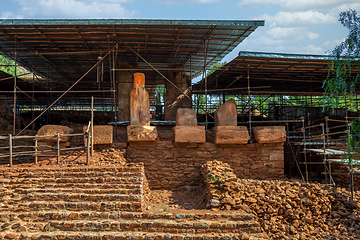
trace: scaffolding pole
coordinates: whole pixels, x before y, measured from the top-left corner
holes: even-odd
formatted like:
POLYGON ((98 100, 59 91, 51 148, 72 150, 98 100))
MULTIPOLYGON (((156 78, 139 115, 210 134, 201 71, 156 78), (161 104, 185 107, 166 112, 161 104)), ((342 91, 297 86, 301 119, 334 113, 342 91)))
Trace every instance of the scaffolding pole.
POLYGON ((108 53, 107 52, 103 58, 103 59, 98 60, 96 64, 94 65, 81 77, 72 85, 64 92, 51 104, 41 113, 34 119, 24 128, 16 135, 18 135, 20 134, 25 130, 32 124, 41 116, 46 112, 57 102, 65 95, 78 83, 90 72, 101 62, 102 62, 104 58, 105 58, 110 54, 112 50, 111 49, 108 53))
POLYGON ((17 36, 15 36, 15 59, 14 64, 15 64, 14 68, 15 72, 14 77, 14 81, 13 98, 13 135, 16 135, 16 100, 17 94, 16 96, 17 84, 17 36))

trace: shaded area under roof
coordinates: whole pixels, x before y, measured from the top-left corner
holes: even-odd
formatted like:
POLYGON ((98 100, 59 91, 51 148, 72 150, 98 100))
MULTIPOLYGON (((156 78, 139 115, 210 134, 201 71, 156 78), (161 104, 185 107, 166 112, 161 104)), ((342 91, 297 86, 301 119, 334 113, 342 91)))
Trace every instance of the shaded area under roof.
MULTIPOLYGON (((0 93, 0 100, 9 101, 13 101, 12 97, 14 92, 14 76, 11 75, 5 72, 0 70, 0 82, 1 86, 0 93), (3 94, 6 93, 8 94, 3 94)), ((19 77, 16 79, 17 83, 17 88, 16 90, 18 94, 28 99, 32 99, 30 94, 29 92, 33 90, 33 88, 32 83, 30 83, 19 77)), ((39 89, 34 89, 37 90, 39 89)))
MULTIPOLYGON (((0 53, 16 60, 23 66, 29 69, 34 69, 36 73, 50 81, 45 84, 47 89, 63 91, 82 76, 98 61, 98 57, 103 56, 112 49, 115 49, 103 63, 104 81, 98 84, 96 70, 91 71, 73 90, 102 90, 111 88, 111 60, 127 62, 139 69, 151 69, 132 51, 135 51, 155 67, 161 69, 164 74, 169 67, 180 66, 192 71, 191 76, 198 75, 205 66, 209 67, 221 60, 258 27, 264 25, 264 21, 174 20, 111 19, 54 20, 18 19, 0 19, 0 53)), ((148 90, 154 89, 157 84, 163 84, 165 80, 154 71, 144 70, 148 90)))
MULTIPOLYGON (((274 94, 285 95, 319 95, 323 94, 323 81, 328 77, 328 66, 331 56, 321 55, 311 55, 289 54, 271 53, 249 52, 240 51, 238 56, 232 61, 208 76, 207 81, 207 87, 209 94, 224 92, 230 94, 238 94, 243 95, 248 93, 248 75, 251 90, 251 94, 268 95, 274 94)), ((205 86, 205 79, 194 86, 195 91, 200 92, 204 92, 205 86)), ((354 74, 358 73, 354 69, 354 74)))

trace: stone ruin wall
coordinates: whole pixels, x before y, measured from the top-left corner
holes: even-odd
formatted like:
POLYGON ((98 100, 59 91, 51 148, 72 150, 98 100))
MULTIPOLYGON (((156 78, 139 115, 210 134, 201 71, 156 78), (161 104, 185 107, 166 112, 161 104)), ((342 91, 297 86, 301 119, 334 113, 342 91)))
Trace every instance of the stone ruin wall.
POLYGON ((197 147, 182 147, 175 144, 171 141, 157 141, 152 143, 142 144, 130 144, 127 149, 126 157, 129 161, 137 163, 142 161, 144 164, 147 178, 151 189, 156 189, 175 190, 187 186, 197 186, 201 180, 200 167, 208 161, 218 160, 230 164, 230 165, 237 177, 244 178, 271 179, 278 178, 282 178, 284 174, 284 150, 283 143, 259 143, 235 145, 217 145, 213 143, 205 143, 197 144, 197 147))

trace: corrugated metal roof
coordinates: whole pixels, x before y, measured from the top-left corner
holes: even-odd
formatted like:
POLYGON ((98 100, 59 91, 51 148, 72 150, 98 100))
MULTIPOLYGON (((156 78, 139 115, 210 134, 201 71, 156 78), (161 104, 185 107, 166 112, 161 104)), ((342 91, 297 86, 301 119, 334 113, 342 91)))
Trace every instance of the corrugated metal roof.
MULTIPOLYGON (((248 71, 251 90, 252 94, 262 94, 269 95, 273 94, 286 95, 309 95, 311 94, 318 95, 323 93, 323 81, 327 78, 329 71, 328 67, 329 61, 335 59, 328 55, 315 55, 293 54, 254 52, 246 52, 242 51, 234 60, 209 75, 207 79, 207 88, 213 93, 226 92, 230 94, 247 94, 248 80, 248 71)), ((202 91, 204 88, 205 81, 203 80, 193 87, 198 91, 202 91)), ((354 75, 358 72, 354 69, 354 75)))
MULTIPOLYGON (((0 19, 0 49, 1 53, 13 58, 17 58, 22 65, 30 69, 34 68, 37 73, 51 80, 51 90, 63 90, 77 80, 97 62, 99 56, 103 55, 116 46, 115 51, 117 55, 113 58, 127 62, 135 66, 144 66, 141 61, 129 48, 137 52, 149 62, 154 65, 159 65, 168 67, 175 66, 182 66, 188 69, 193 68, 192 76, 199 74, 204 67, 204 49, 209 49, 205 65, 210 66, 219 61, 230 52, 259 26, 263 26, 265 21, 212 20, 157 20, 135 19, 0 19)), ((99 89, 96 79, 96 71, 92 71, 89 75, 77 85, 76 90, 87 89, 99 89)), ((147 86, 154 88, 157 84, 161 84, 165 81, 155 72, 145 71, 147 86)), ((108 57, 104 63, 105 79, 110 79, 110 63, 108 57)), ((110 89, 110 80, 101 83, 101 89, 110 89)))

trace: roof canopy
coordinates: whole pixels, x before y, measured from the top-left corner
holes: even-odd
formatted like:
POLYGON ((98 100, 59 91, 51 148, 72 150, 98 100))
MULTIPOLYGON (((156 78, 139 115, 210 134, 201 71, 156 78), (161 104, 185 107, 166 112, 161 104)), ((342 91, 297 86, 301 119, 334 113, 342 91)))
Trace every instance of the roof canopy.
MULTIPOLYGON (((239 52, 239 56, 232 61, 208 76, 207 81, 207 88, 210 93, 228 92, 230 94, 234 93, 241 94, 248 94, 248 79, 250 88, 252 94, 260 94, 269 95, 273 94, 286 95, 318 95, 323 93, 323 81, 328 77, 328 65, 332 57, 324 55, 310 55, 288 54, 269 53, 247 52, 239 52)), ((205 80, 203 80, 195 86, 196 90, 202 92, 205 88, 205 80)))
MULTIPOLYGON (((112 63, 121 60, 129 63, 139 69, 151 69, 141 58, 142 57, 156 68, 164 71, 173 66, 185 67, 188 71, 192 69, 191 76, 198 75, 204 66, 209 67, 219 61, 255 30, 259 26, 263 26, 265 21, 243 21, 193 20, 156 20, 122 19, 54 20, 0 19, 0 53, 17 60, 21 65, 31 69, 35 69, 36 73, 51 81, 51 90, 64 90, 80 78, 102 57, 110 51, 111 52, 101 65, 104 72, 104 80, 101 84, 101 89, 110 89, 110 69, 114 69, 112 63)), ((73 89, 82 90, 99 89, 96 70, 94 69, 73 89)), ((165 81, 154 71, 145 70, 147 87, 155 86, 165 81)))

